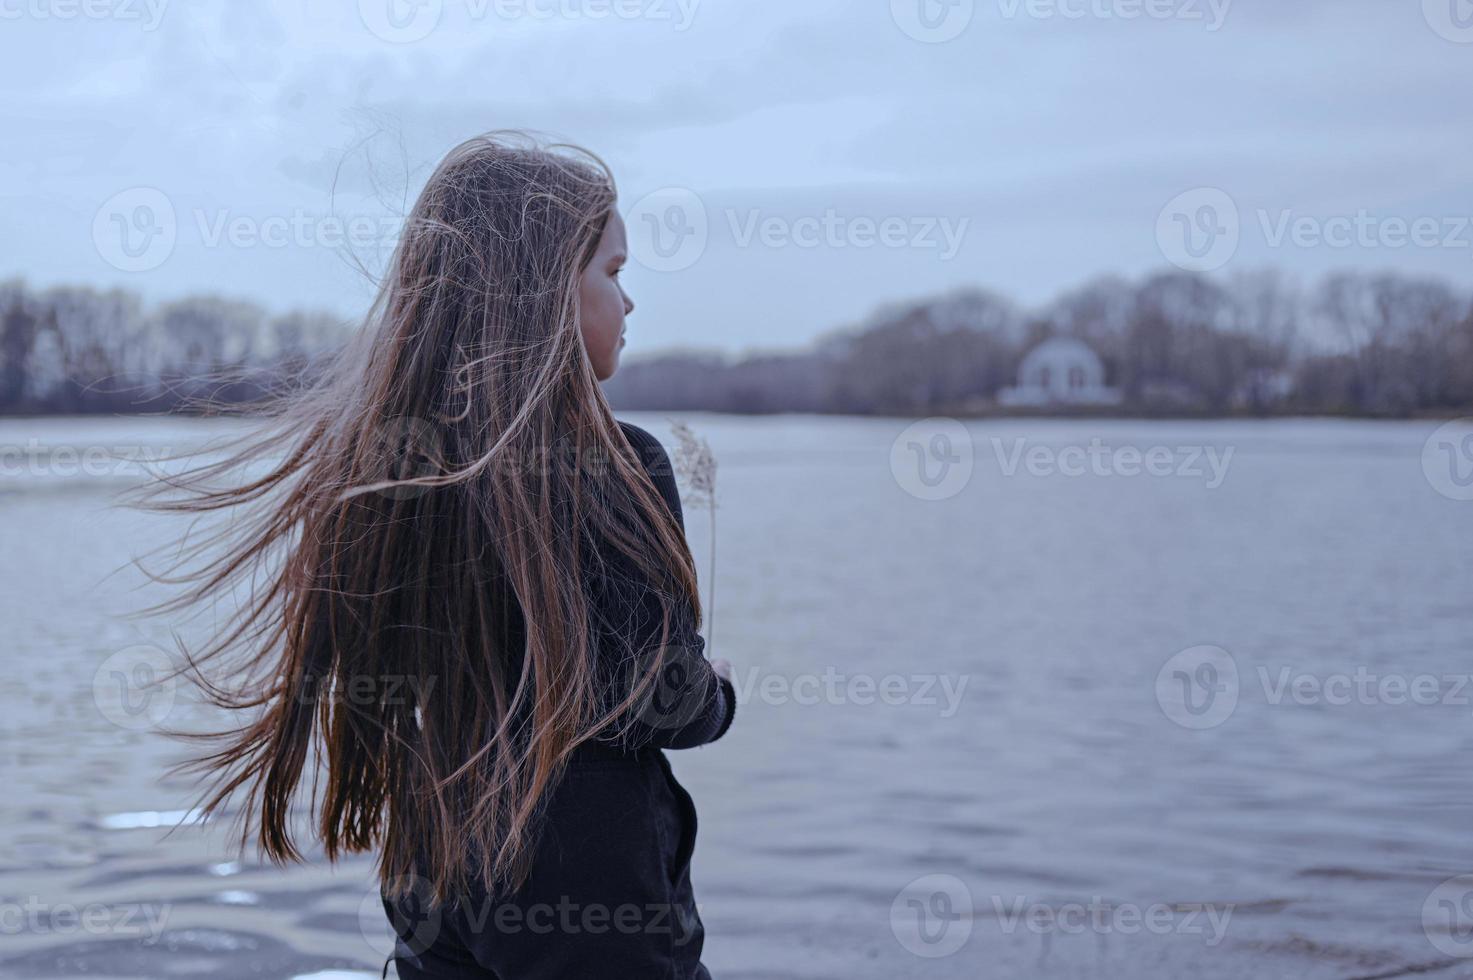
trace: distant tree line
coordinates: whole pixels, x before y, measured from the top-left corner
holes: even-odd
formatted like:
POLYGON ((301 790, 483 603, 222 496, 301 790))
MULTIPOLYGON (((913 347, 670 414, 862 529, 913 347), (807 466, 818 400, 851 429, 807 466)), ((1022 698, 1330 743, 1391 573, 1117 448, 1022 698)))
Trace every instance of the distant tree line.
POLYGON ((211 296, 191 297, 150 309, 131 291, 62 287, 33 292, 21 281, 0 282, 0 413, 23 414, 159 412, 205 401, 232 403, 252 401, 291 378, 302 378, 343 342, 348 328, 340 321, 322 314, 293 313, 273 317, 252 303, 211 296))
MULTIPOLYGON (((881 308, 861 323, 833 331, 803 349, 732 356, 684 349, 629 359, 605 386, 612 403, 621 409, 964 415, 998 413, 997 392, 1014 383, 1023 355, 1045 338, 1060 336, 1081 339, 1101 357, 1109 386, 1120 389, 1124 402, 1111 413, 1178 415, 1271 414, 1413 415, 1473 411, 1473 297, 1439 281, 1388 273, 1334 274, 1307 290, 1272 271, 1247 273, 1222 281, 1184 272, 1162 273, 1135 283, 1114 277, 1092 281, 1031 312, 994 293, 972 288, 881 308)), ((274 316, 247 302, 202 295, 148 309, 133 292, 64 288, 35 291, 14 280, 0 285, 0 413, 17 414, 162 411, 210 402, 249 402, 281 383, 310 374, 354 326, 322 314, 296 313, 274 316)))
POLYGON ((880 309, 860 324, 826 334, 807 350, 732 358, 682 351, 630 362, 607 384, 611 399, 627 408, 911 415, 924 414, 976 415, 1005 413, 996 400, 999 390, 1014 384, 1025 353, 1050 336, 1074 337, 1087 343, 1103 361, 1107 384, 1122 391, 1122 405, 1089 411, 1146 415, 1325 414, 1400 416, 1473 411, 1473 297, 1438 281, 1393 274, 1344 273, 1330 276, 1308 290, 1269 270, 1218 281, 1184 271, 1159 274, 1135 283, 1112 277, 1091 282, 1034 311, 1024 310, 997 294, 973 288, 880 309))

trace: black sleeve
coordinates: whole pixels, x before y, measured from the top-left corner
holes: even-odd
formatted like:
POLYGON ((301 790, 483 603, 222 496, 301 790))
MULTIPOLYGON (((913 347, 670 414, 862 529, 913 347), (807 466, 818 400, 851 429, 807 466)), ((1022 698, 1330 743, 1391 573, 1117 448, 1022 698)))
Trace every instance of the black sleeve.
MULTIPOLYGON (((717 676, 704 654, 705 642, 695 628, 696 612, 686 603, 678 603, 671 620, 664 664, 657 679, 633 711, 624 735, 627 744, 674 749, 695 747, 719 739, 731 725, 736 709, 735 691, 730 681, 717 676)), ((644 665, 657 655, 661 628, 661 611, 658 594, 646 587, 610 603, 607 620, 618 630, 609 647, 622 662, 612 672, 616 678, 642 677, 644 665)), ((629 442, 683 531, 683 513, 670 457, 655 437, 636 425, 620 421, 629 442)))

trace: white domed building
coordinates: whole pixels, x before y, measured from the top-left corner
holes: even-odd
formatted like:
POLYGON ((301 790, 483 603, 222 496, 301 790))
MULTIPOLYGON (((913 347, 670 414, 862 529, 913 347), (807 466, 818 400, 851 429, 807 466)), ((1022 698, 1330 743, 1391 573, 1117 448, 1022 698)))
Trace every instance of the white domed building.
POLYGON ((1031 407, 1055 405, 1115 405, 1121 403, 1121 391, 1105 386, 1105 369, 1102 361, 1087 344, 1075 338, 1055 337, 1040 343, 1025 356, 1019 368, 1017 385, 998 391, 999 404, 1012 407, 1031 407))

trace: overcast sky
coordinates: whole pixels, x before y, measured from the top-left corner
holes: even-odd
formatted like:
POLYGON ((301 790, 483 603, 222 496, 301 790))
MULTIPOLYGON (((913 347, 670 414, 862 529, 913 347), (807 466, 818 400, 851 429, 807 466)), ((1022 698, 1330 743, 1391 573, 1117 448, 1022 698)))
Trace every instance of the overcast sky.
POLYGON ((973 284, 1034 305, 1099 273, 1138 275, 1177 264, 1222 274, 1274 264, 1310 280, 1330 268, 1397 268, 1473 285, 1473 5, 1464 0, 763 0, 0 0, 0 109, 7 152, 0 156, 0 217, 8 237, 0 273, 38 284, 126 285, 157 301, 202 291, 249 298, 275 310, 316 307, 351 317, 372 295, 352 257, 374 266, 401 210, 445 150, 478 130, 530 126, 590 147, 614 167, 636 257, 625 280, 635 302, 628 355, 681 343, 737 350, 793 346, 861 318, 879 304, 973 284))

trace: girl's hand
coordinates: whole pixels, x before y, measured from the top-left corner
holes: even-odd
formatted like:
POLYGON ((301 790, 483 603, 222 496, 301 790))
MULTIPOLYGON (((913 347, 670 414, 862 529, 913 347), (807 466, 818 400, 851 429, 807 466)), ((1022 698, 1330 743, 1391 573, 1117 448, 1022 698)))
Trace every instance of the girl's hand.
POLYGON ((718 676, 729 681, 731 680, 731 665, 729 661, 723 658, 716 658, 711 661, 711 665, 718 676))

